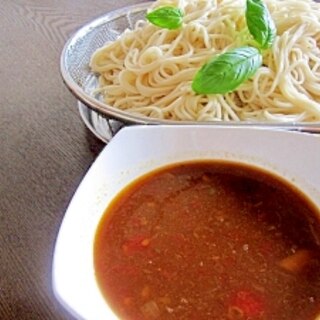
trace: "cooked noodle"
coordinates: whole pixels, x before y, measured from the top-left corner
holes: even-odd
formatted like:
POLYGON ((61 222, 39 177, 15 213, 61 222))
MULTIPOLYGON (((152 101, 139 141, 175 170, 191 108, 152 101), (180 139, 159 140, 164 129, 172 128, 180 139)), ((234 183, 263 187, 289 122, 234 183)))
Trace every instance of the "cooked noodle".
POLYGON ((246 45, 256 46, 247 28, 245 17, 245 0, 159 0, 152 4, 152 8, 171 4, 184 10, 183 27, 177 30, 169 30, 157 27, 146 21, 138 21, 133 30, 126 30, 116 41, 109 43, 94 53, 90 64, 93 71, 99 74, 99 87, 95 92, 102 94, 106 104, 127 112, 159 119, 205 121, 235 121, 252 120, 277 122, 310 121, 320 121, 320 4, 309 0, 265 0, 277 28, 277 36, 272 48, 263 52, 263 64, 252 78, 244 83, 233 92, 222 95, 198 95, 191 90, 192 79, 201 66, 214 56, 230 49, 246 45))

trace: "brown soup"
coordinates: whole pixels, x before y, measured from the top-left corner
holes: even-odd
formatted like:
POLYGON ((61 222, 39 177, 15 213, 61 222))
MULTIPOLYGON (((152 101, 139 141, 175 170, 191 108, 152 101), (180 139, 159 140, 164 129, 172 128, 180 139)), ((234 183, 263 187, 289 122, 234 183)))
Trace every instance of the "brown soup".
POLYGON ((97 281, 107 301, 120 319, 140 320, 157 319, 176 320, 273 319, 299 320, 314 319, 320 312, 320 232, 319 211, 301 192, 284 180, 254 167, 230 162, 214 161, 180 163, 155 171, 137 180, 120 193, 107 209, 98 227, 94 247, 94 260, 97 281))

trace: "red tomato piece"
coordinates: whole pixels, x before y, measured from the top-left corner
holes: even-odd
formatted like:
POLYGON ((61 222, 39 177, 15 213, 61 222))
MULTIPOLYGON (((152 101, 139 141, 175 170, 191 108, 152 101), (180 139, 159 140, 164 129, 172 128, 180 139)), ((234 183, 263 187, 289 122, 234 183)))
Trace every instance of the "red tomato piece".
POLYGON ((149 246, 151 239, 146 235, 136 235, 128 239, 123 243, 122 248, 123 252, 128 255, 131 255, 141 251, 145 249, 149 246))
POLYGON ((247 291, 244 290, 237 292, 233 298, 231 300, 231 307, 234 307, 242 311, 244 316, 249 317, 255 317, 260 316, 264 313, 265 309, 265 305, 263 297, 259 294, 255 292, 247 291))

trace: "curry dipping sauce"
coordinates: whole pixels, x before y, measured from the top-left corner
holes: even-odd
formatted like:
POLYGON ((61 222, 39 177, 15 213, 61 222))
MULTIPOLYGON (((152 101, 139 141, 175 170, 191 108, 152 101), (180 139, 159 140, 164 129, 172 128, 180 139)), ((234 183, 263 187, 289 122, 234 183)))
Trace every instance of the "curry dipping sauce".
POLYGON ((281 178, 252 166, 223 161, 198 161, 181 163, 159 169, 140 178, 124 189, 113 201, 106 211, 97 229, 94 247, 94 262, 97 281, 105 299, 120 319, 127 320, 207 320, 262 319, 311 320, 320 314, 320 231, 319 210, 295 187, 281 178))

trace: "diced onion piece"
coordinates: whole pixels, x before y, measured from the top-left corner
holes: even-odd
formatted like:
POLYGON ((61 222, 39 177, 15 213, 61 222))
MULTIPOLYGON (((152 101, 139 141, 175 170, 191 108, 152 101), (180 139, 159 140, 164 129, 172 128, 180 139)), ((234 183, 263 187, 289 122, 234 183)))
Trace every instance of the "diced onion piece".
POLYGON ((141 292, 141 297, 145 299, 149 297, 151 291, 149 286, 147 285, 145 286, 144 286, 141 292))
POLYGON ((151 300, 146 303, 141 307, 141 311, 143 315, 146 319, 157 319, 160 315, 160 310, 157 304, 154 300, 151 300))
POLYGON ((298 273, 302 271, 310 262, 311 261, 313 256, 313 252, 309 250, 301 249, 303 250, 299 250, 293 254, 285 258, 279 262, 279 266, 286 270, 291 272, 294 273, 298 273))
POLYGON ((228 319, 233 320, 243 319, 244 317, 244 312, 239 308, 235 306, 231 306, 230 308, 229 306, 228 313, 228 319))

